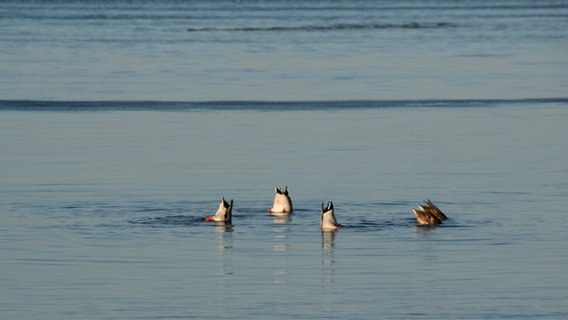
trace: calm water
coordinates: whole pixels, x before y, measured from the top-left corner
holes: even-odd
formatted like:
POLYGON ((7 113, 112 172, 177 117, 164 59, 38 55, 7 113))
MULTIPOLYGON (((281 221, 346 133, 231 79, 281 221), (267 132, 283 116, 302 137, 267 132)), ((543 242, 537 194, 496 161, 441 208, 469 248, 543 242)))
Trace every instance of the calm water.
POLYGON ((568 4, 565 0, 500 0, 494 1, 440 0, 378 1, 364 0, 186 1, 176 0, 156 1, 96 0, 88 1, 2 0, 0 6, 0 99, 65 100, 163 100, 170 101, 263 100, 456 99, 513 99, 565 97, 568 87, 568 4))
POLYGON ((142 318, 251 319, 311 318, 316 319, 481 319, 485 318, 568 319, 567 195, 568 191, 568 6, 566 1, 325 1, 14 1, 0 1, 0 319, 138 319, 142 318), (417 227, 410 208, 429 197, 451 218, 436 228, 417 227), (276 184, 289 186, 296 211, 288 220, 268 216, 276 184), (202 222, 201 217, 214 212, 222 195, 235 201, 233 226, 219 226, 202 222), (333 199, 342 230, 322 234, 319 229, 320 203, 333 199))
POLYGON ((563 319, 568 317, 568 273, 566 200, 568 195, 567 144, 568 102, 562 100, 543 102, 470 103, 448 102, 442 106, 416 102, 401 106, 388 102, 354 102, 340 107, 331 103, 313 104, 311 110, 275 111, 272 104, 228 108, 230 104, 201 104, 199 109, 178 110, 166 103, 155 109, 123 110, 125 104, 115 103, 116 109, 72 111, 26 111, 16 103, 3 102, 0 120, 0 257, 0 313, 5 319, 247 318, 326 318, 349 319, 402 318, 518 318, 563 319), (437 228, 416 227, 410 208, 425 198, 432 198, 451 218, 437 228), (264 211, 271 206, 274 186, 288 184, 297 210, 289 219, 276 219, 264 211), (226 227, 203 223, 200 217, 214 212, 221 195, 235 200, 234 225, 226 227), (319 206, 324 200, 334 200, 339 222, 347 226, 335 233, 322 234, 319 229, 319 206))

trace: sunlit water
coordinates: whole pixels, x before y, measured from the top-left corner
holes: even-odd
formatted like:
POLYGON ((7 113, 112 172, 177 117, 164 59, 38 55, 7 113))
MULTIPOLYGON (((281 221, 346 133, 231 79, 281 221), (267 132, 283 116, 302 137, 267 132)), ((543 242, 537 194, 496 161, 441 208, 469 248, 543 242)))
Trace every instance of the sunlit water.
POLYGON ((0 120, 0 313, 4 319, 252 318, 377 319, 383 318, 460 319, 496 318, 567 319, 568 275, 566 199, 568 195, 567 142, 568 105, 565 100, 542 102, 472 103, 448 102, 439 107, 427 102, 398 105, 387 102, 334 103, 269 105, 206 104, 181 110, 168 103, 152 109, 152 103, 106 105, 102 112, 71 103, 56 111, 25 111, 21 103, 3 102, 0 120), (429 197, 450 217, 445 224, 433 228, 417 227, 410 208, 429 197), (267 215, 276 184, 289 186, 296 211, 287 219, 267 215), (202 222, 201 217, 214 212, 222 195, 235 201, 233 225, 225 226, 202 222), (345 226, 335 233, 319 232, 320 202, 334 200, 338 221, 345 226))

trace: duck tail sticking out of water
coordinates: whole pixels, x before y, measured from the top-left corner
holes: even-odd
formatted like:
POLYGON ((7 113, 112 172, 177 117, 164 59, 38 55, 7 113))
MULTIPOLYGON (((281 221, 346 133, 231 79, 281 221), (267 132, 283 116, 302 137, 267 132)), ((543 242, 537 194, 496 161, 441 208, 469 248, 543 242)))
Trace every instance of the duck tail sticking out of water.
POLYGON ((217 212, 213 215, 209 215, 205 217, 204 218, 205 221, 212 222, 210 221, 218 222, 222 222, 226 224, 232 224, 232 216, 233 200, 230 200, 230 202, 227 202, 222 196, 217 212))
POLYGON ((418 223, 422 225, 434 225, 441 224, 447 217, 437 206, 428 199, 424 204, 419 204, 414 208, 412 210, 416 217, 418 223))
POLYGON ((328 201, 327 205, 324 206, 324 204, 322 201, 322 208, 320 218, 320 226, 323 231, 333 231, 337 229, 343 225, 338 224, 336 218, 334 214, 334 207, 332 202, 328 201))
POLYGON ((442 220, 442 221, 447 219, 447 216, 432 202, 428 199, 427 198, 426 203, 431 210, 432 210, 433 214, 437 216, 438 218, 442 220))
POLYGON ((268 209, 268 211, 274 214, 279 214, 283 215, 291 213, 293 209, 291 198, 289 194, 287 186, 285 188, 275 187, 275 193, 274 200, 272 208, 268 209))

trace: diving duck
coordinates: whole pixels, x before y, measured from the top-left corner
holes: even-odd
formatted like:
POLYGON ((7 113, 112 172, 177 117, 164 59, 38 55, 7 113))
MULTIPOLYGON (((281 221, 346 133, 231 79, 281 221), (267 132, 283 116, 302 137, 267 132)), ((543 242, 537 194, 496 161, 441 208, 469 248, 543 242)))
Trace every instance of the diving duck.
POLYGON ((281 214, 283 215, 291 213, 293 210, 292 202, 289 194, 287 186, 283 190, 280 186, 275 188, 275 193, 274 200, 272 208, 268 209, 268 212, 275 214, 281 214))
POLYGON ((230 200, 230 202, 227 202, 222 196, 221 201, 219 207, 215 215, 209 215, 204 217, 204 220, 208 222, 223 222, 227 224, 231 224, 232 222, 232 216, 233 200, 230 200))
POLYGON ((424 225, 434 225, 441 224, 447 217, 441 210, 428 199, 424 204, 418 204, 417 207, 412 209, 413 213, 414 213, 419 224, 424 225))
POLYGON ((322 207, 320 219, 320 226, 323 231, 334 231, 340 227, 342 227, 342 225, 338 224, 336 218, 334 214, 334 208, 333 204, 330 200, 325 207, 323 202, 322 207))

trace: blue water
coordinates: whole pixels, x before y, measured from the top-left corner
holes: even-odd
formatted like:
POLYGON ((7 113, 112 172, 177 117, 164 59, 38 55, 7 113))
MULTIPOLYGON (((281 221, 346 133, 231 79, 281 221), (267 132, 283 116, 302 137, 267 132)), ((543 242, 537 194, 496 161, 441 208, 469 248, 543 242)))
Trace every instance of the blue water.
POLYGON ((96 101, 104 100, 171 101, 267 100, 272 101, 474 99, 566 98, 568 66, 568 4, 564 1, 501 0, 488 2, 466 1, 415 1, 327 0, 304 1, 292 0, 262 1, 40 1, 0 1, 0 99, 96 101))
POLYGON ((568 318, 567 200, 568 196, 568 40, 568 6, 565 1, 285 1, 0 1, 0 319, 19 319, 564 319, 568 318), (429 197, 450 217, 438 227, 417 227, 411 208, 429 197), (276 185, 288 186, 296 210, 289 218, 267 215, 276 185), (233 224, 225 226, 202 222, 202 217, 215 212, 221 196, 235 201, 233 224), (322 233, 318 227, 321 202, 333 200, 338 222, 345 226, 334 233, 322 233))
POLYGON ((0 314, 6 319, 253 318, 351 318, 355 319, 400 318, 438 319, 521 318, 562 319, 568 316, 566 202, 568 194, 567 145, 568 102, 564 101, 491 102, 434 106, 432 102, 365 102, 354 108, 320 102, 304 109, 305 103, 286 103, 290 110, 258 102, 251 107, 203 102, 200 108, 169 109, 158 103, 153 110, 151 102, 137 103, 104 103, 98 112, 94 102, 84 109, 71 103, 35 102, 29 110, 24 102, 2 102, 0 125, 0 257, 0 314), (433 199, 450 218, 441 226, 430 228, 417 226, 410 209, 425 198, 433 199), (274 185, 289 185, 296 212, 288 219, 272 217, 265 212, 271 206, 274 185), (233 226, 219 226, 202 222, 202 216, 213 213, 221 196, 235 200, 233 226), (346 226, 335 233, 319 232, 319 207, 326 200, 334 200, 338 222, 346 226), (63 106, 39 111, 36 105, 63 106))

